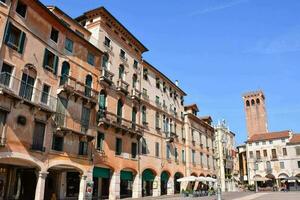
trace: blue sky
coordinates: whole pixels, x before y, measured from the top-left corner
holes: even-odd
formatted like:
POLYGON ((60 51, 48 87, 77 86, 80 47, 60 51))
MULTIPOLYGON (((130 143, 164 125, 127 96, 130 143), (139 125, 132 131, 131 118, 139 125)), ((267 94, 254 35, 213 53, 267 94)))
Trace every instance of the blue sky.
POLYGON ((225 119, 229 125, 231 130, 236 133, 237 144, 241 144, 246 138, 246 130, 245 117, 241 95, 245 92, 260 89, 265 92, 269 125, 269 130, 273 131, 290 129, 296 132, 300 132, 299 116, 300 112, 300 80, 299 76, 300 68, 300 0, 294 0, 193 0, 161 0, 131 0, 127 1, 121 0, 65 0, 61 1, 49 0, 41 0, 46 4, 56 5, 71 16, 75 17, 90 9, 100 6, 104 6, 144 44, 150 51, 142 56, 173 80, 179 79, 180 87, 188 93, 186 103, 196 102, 200 109, 200 115, 211 115, 216 123, 220 119, 225 119))

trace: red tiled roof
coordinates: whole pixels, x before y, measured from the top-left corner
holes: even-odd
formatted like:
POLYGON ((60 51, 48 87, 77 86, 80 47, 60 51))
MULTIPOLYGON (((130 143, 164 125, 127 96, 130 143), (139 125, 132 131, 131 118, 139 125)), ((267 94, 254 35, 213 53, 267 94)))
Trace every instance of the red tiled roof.
POLYGON ((260 134, 256 134, 250 137, 247 141, 248 142, 253 142, 258 141, 269 140, 276 139, 285 138, 289 137, 289 132, 291 131, 287 130, 284 130, 286 131, 274 132, 264 133, 260 134))
POLYGON ((290 138, 289 144, 300 144, 300 134, 294 134, 291 139, 290 138))

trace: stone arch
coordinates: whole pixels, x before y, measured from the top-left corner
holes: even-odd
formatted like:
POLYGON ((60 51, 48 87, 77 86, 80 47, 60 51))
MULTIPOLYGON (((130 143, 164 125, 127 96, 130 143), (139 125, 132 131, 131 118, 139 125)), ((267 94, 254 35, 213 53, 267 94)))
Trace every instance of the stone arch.
POLYGON ((179 178, 183 178, 184 177, 183 173, 179 172, 176 172, 174 175, 174 193, 177 194, 181 192, 181 182, 177 182, 177 181, 179 178))
POLYGON ((202 173, 198 176, 201 177, 206 177, 204 173, 202 173))
POLYGON ((255 105, 255 100, 253 99, 252 98, 251 103, 252 106, 255 105))
POLYGON ((61 165, 61 167, 65 166, 68 167, 72 167, 80 172, 80 173, 84 174, 89 170, 87 169, 81 165, 77 163, 73 162, 69 160, 50 160, 48 165, 47 167, 47 171, 51 168, 56 167, 60 167, 61 165))
POLYGON ((154 191, 153 184, 153 183, 155 179, 157 174, 154 170, 150 168, 147 168, 143 170, 142 175, 142 196, 152 196, 153 194, 153 189, 154 191))
POLYGON ((0 154, 0 162, 3 161, 5 161, 5 163, 11 163, 18 164, 19 162, 23 164, 27 164, 27 166, 29 166, 31 165, 41 171, 46 171, 45 168, 44 163, 41 161, 35 158, 30 156, 31 155, 15 152, 3 152, 1 153, 0 154))
POLYGON ((246 100, 246 106, 249 107, 250 105, 250 101, 248 100, 246 100))
POLYGON ((160 175, 161 189, 161 195, 166 195, 168 192, 168 184, 170 177, 170 172, 166 170, 165 170, 163 171, 162 171, 160 175))
POLYGON ((193 172, 192 171, 191 176, 196 176, 197 178, 197 173, 193 172))
POLYGON ((209 175, 208 173, 206 177, 211 177, 210 173, 209 175))
POLYGON ((284 173, 279 173, 278 175, 278 179, 282 179, 290 177, 287 175, 289 174, 282 172, 284 173))

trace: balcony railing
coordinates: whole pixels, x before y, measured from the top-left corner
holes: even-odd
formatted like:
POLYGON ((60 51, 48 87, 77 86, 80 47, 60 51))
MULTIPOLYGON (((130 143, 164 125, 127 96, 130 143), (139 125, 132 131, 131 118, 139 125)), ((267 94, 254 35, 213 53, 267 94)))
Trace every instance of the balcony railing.
POLYGON ((24 101, 26 103, 28 103, 34 106, 36 106, 46 111, 54 112, 56 109, 57 102, 57 98, 43 91, 24 81, 8 73, 1 73, 0 76, 0 89, 7 94, 24 101))
POLYGON ((125 81, 121 79, 119 79, 117 83, 117 89, 122 92, 126 94, 128 94, 128 90, 129 84, 125 81))
POLYGON ((113 82, 113 78, 114 74, 107 69, 103 68, 102 71, 101 77, 100 78, 100 82, 105 83, 109 85, 111 85, 113 82))
POLYGON ((98 111, 97 116, 98 125, 99 127, 103 123, 106 127, 107 128, 111 126, 119 130, 119 129, 123 131, 124 132, 128 132, 140 135, 142 134, 142 126, 136 123, 121 117, 113 113, 109 112, 104 109, 98 111))
POLYGON ((141 92, 137 89, 133 88, 131 92, 131 95, 132 99, 140 99, 141 95, 141 92))

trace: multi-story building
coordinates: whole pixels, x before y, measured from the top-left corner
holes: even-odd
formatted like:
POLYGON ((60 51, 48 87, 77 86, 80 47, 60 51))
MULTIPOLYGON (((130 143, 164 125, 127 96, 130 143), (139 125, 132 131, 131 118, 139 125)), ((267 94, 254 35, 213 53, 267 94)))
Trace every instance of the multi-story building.
POLYGON ((198 118, 197 113, 198 109, 196 105, 184 107, 185 92, 175 83, 148 62, 142 59, 142 54, 148 50, 143 44, 103 7, 92 10, 75 19, 72 18, 55 6, 45 6, 38 1, 28 0, 0 0, 0 35, 0 46, 0 173, 0 199, 63 199, 74 198, 84 199, 88 196, 96 199, 151 196, 179 193, 183 186, 176 179, 191 175, 216 177, 214 153, 214 131, 210 117, 198 118))
POLYGON ((223 121, 218 123, 215 127, 215 146, 217 166, 218 171, 217 173, 219 178, 219 182, 222 191, 236 191, 237 187, 236 188, 237 183, 236 179, 234 177, 238 175, 237 173, 236 164, 238 164, 238 162, 236 162, 237 156, 236 158, 235 138, 235 134, 231 131, 229 129, 224 120, 223 121))

